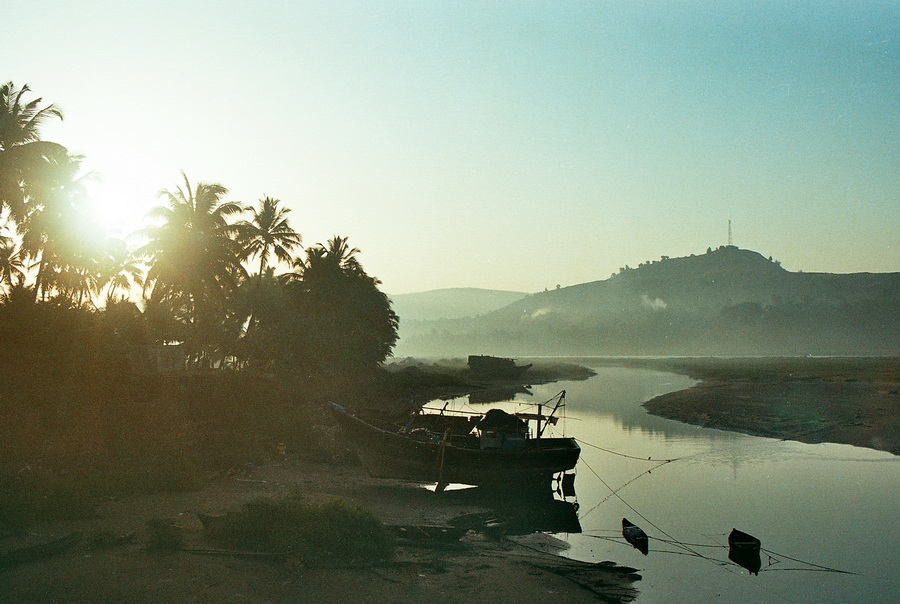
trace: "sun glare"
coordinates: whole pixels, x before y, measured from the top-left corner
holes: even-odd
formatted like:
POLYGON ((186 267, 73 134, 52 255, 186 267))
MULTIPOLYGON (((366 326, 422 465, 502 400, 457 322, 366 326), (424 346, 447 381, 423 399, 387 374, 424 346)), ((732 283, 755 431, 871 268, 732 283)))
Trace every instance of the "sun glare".
POLYGON ((143 227, 146 214, 157 202, 156 195, 160 187, 144 182, 142 175, 123 173, 113 173, 90 179, 86 184, 89 197, 92 217, 96 224, 108 231, 123 237, 131 234, 143 227))

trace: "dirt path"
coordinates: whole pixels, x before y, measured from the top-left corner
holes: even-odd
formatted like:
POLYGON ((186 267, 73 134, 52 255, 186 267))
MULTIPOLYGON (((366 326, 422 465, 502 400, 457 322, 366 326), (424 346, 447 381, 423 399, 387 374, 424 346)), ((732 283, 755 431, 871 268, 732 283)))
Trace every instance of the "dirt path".
POLYGON ((372 510, 385 524, 442 526, 456 516, 486 511, 464 499, 438 496, 426 490, 395 482, 368 479, 359 468, 330 466, 290 458, 257 468, 248 475, 215 479, 200 491, 127 497, 102 503, 95 519, 37 528, 25 537, 0 541, 0 552, 26 546, 78 531, 84 536, 80 544, 60 555, 0 570, 0 602, 134 602, 138 603, 236 602, 332 602, 461 603, 546 602, 549 597, 562 602, 629 602, 636 596, 634 569, 576 562, 546 552, 564 544, 541 533, 529 537, 493 539, 471 532, 458 542, 401 542, 394 562, 375 568, 322 568, 281 560, 268 560, 253 556, 211 555, 196 513, 221 513, 239 509, 244 502, 262 496, 274 496, 296 489, 312 501, 339 496, 372 510), (147 551, 146 521, 153 518, 173 518, 187 537, 182 550, 169 554, 147 551), (98 531, 120 535, 136 532, 132 542, 98 549, 89 546, 98 531))

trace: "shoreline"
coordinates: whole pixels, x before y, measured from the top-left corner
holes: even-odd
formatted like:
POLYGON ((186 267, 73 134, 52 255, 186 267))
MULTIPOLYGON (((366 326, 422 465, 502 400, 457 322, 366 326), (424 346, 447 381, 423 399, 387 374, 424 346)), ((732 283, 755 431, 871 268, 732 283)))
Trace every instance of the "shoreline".
POLYGON ((900 395, 896 381, 837 381, 821 378, 789 379, 768 378, 764 379, 705 379, 693 387, 653 398, 643 405, 651 414, 703 427, 732 431, 757 436, 811 443, 826 442, 864 447, 900 455, 900 395))
MULTIPOLYGON (((454 521, 470 515, 494 517, 498 502, 457 492, 437 494, 409 483, 369 478, 361 466, 325 462, 318 447, 288 439, 278 455, 269 455, 186 484, 183 493, 153 488, 143 493, 113 491, 89 500, 93 512, 50 519, 0 535, 0 599, 21 602, 69 601, 92 602, 120 601, 173 602, 195 601, 338 602, 356 601, 418 604, 423 601, 462 602, 545 602, 549 594, 568 602, 631 602, 637 597, 638 571, 609 562, 587 563, 559 555, 567 544, 543 533, 518 536, 477 527, 454 539, 397 539, 394 559, 386 563, 324 566, 276 555, 220 551, 204 531, 200 517, 240 511, 245 503, 261 497, 276 498, 298 491, 308 503, 341 500, 372 512, 386 527, 411 529, 416 535, 454 526, 454 521), (150 551, 155 538, 154 526, 174 526, 184 544, 170 553, 150 551), (63 552, 46 546, 78 536, 63 552)), ((488 378, 470 381, 468 374, 433 366, 406 371, 398 381, 401 393, 416 388, 419 394, 462 387, 468 392, 493 393, 521 387, 514 381, 488 378)), ((533 374, 530 383, 579 376, 585 369, 556 364, 533 374)))
POLYGON ((196 491, 125 496, 104 501, 94 518, 36 526, 25 536, 0 538, 0 552, 30 546, 78 531, 82 536, 80 543, 63 553, 0 570, 0 594, 16 602, 70 601, 89 602, 123 601, 160 602, 208 601, 295 602, 390 602, 408 604, 431 601, 467 603, 520 602, 546 602, 548 595, 565 602, 631 602, 638 596, 636 569, 618 566, 611 562, 587 563, 560 556, 564 543, 542 533, 525 536, 496 536, 470 531, 458 541, 419 539, 398 539, 394 560, 378 566, 323 567, 286 560, 273 561, 212 550, 197 514, 220 514, 240 509, 245 502, 261 497, 275 497, 297 489, 308 502, 340 499, 370 509, 385 525, 416 527, 450 526, 454 517, 489 512, 489 503, 462 496, 441 496, 407 482, 368 478, 361 466, 338 466, 290 456, 256 467, 244 475, 216 478, 196 491), (172 518, 184 537, 184 547, 171 553, 148 552, 146 521, 156 518, 172 518), (129 543, 97 549, 90 544, 99 533, 120 535, 137 533, 129 543))

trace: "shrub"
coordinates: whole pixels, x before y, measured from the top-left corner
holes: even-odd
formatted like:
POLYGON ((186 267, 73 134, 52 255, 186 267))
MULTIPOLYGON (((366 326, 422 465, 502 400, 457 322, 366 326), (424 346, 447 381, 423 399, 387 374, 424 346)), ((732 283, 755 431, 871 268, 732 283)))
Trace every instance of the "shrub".
POLYGON ((174 520, 170 519, 161 519, 157 518, 148 520, 147 525, 149 536, 148 550, 162 552, 174 552, 180 548, 184 539, 180 527, 176 526, 174 520))
POLYGON ((324 503, 305 503, 295 495, 278 499, 258 499, 247 503, 242 511, 227 516, 211 537, 226 547, 289 554, 307 561, 356 562, 375 562, 389 559, 393 553, 392 537, 382 523, 369 511, 340 500, 329 501, 324 503))
POLYGON ((8 532, 16 533, 24 531, 29 526, 39 522, 58 522, 92 517, 94 511, 94 500, 88 487, 76 477, 65 479, 53 476, 43 476, 37 480, 22 475, 0 476, 0 534, 8 532))

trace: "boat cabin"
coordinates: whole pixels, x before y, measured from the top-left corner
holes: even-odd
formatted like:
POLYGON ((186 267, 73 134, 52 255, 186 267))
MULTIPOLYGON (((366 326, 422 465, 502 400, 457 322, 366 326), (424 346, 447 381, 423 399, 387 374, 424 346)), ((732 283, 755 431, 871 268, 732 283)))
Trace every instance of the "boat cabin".
POLYGON ((528 427, 527 422, 500 409, 491 409, 477 422, 476 427, 479 435, 480 449, 521 450, 525 448, 525 441, 527 437, 528 427))

